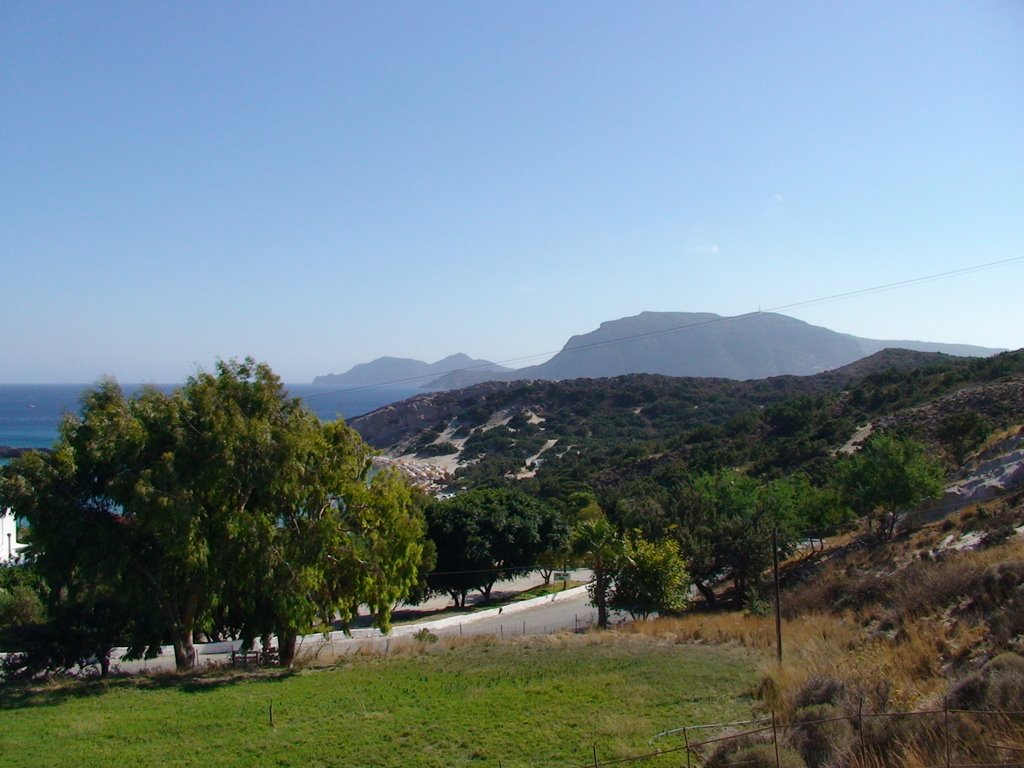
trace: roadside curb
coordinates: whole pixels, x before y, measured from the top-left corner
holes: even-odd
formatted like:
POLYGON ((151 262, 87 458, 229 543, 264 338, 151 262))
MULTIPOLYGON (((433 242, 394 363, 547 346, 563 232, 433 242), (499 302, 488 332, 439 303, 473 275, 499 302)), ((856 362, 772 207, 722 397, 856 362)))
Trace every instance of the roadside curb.
POLYGON ((423 630, 441 629, 471 623, 498 615, 512 614, 535 606, 554 602, 577 596, 585 592, 587 587, 583 585, 547 595, 509 603, 492 608, 430 620, 393 627, 391 632, 385 635, 377 628, 367 628, 352 630, 350 636, 346 636, 341 630, 330 633, 330 638, 335 640, 409 636, 423 630))

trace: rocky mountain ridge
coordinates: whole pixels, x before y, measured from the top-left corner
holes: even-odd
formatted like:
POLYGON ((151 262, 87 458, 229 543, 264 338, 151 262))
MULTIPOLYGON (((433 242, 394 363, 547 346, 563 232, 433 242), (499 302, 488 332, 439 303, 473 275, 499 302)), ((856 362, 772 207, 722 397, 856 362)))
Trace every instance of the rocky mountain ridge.
POLYGON ((820 327, 781 314, 757 312, 730 318, 711 313, 645 312, 638 315, 605 322, 596 330, 570 338, 561 351, 545 363, 514 370, 460 354, 431 365, 419 361, 385 358, 355 367, 345 374, 318 377, 314 382, 342 386, 368 386, 385 383, 421 381, 425 390, 455 390, 485 381, 570 380, 580 378, 602 378, 641 373, 681 377, 707 377, 739 380, 762 379, 783 375, 805 376, 839 368, 887 348, 900 348, 924 352, 938 352, 959 356, 988 356, 1004 350, 968 345, 913 341, 889 341, 861 338, 820 327))

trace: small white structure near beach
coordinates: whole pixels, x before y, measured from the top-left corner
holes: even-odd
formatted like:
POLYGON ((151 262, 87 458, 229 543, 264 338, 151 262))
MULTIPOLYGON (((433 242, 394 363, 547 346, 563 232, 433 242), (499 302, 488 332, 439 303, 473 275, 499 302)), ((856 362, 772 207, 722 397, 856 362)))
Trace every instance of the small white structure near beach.
POLYGON ((0 509, 0 563, 8 562, 17 559, 20 552, 27 544, 17 542, 17 525, 15 515, 10 507, 0 509))

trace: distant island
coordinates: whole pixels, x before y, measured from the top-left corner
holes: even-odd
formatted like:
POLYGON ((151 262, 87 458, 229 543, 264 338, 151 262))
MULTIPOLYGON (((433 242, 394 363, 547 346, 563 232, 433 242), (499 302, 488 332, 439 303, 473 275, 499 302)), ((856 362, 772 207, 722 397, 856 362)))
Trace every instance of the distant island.
POLYGON ((45 448, 27 448, 8 446, 0 446, 0 459, 10 459, 17 458, 29 451, 35 450, 45 452, 49 452, 53 449, 45 448))
POLYGON ((384 386, 412 386, 421 385, 429 390, 433 381, 445 376, 457 378, 464 373, 474 377, 496 375, 512 372, 512 369, 498 365, 490 361, 474 359, 463 353, 454 354, 434 363, 430 363, 408 358, 382 357, 367 363, 358 364, 345 373, 320 375, 314 378, 313 384, 350 388, 384 386))

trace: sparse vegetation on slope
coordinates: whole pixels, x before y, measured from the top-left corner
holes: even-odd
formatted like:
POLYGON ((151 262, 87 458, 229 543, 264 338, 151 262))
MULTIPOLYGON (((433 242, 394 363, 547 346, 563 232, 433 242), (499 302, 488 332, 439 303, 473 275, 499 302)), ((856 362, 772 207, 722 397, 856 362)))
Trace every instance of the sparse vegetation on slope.
POLYGON ((695 472, 712 472, 722 467, 741 467, 754 476, 772 478, 801 469, 816 481, 828 477, 838 449, 863 425, 923 441, 952 468, 994 429, 1024 420, 1024 350, 979 360, 888 349, 847 368, 807 377, 788 376, 742 382, 722 379, 693 379, 637 374, 607 379, 585 379, 557 382, 511 382, 482 384, 468 389, 422 396, 355 419, 351 423, 372 444, 397 455, 424 448, 424 430, 436 437, 446 431, 466 440, 455 482, 456 487, 506 483, 522 472, 524 461, 552 439, 558 445, 545 453, 534 476, 518 481, 523 489, 559 503, 581 488, 600 488, 647 476, 659 466, 678 463, 695 472), (503 417, 499 426, 489 423, 498 413, 503 417))
MULTIPOLYGON (((634 626, 633 631, 686 642, 735 643, 765 652, 760 692, 765 711, 771 710, 786 728, 781 733, 789 765, 855 768, 883 765, 946 765, 946 723, 950 734, 949 748, 954 764, 1001 763, 1015 750, 1024 750, 1024 714, 1002 717, 954 713, 948 721, 892 716, 908 711, 978 710, 1024 713, 1024 541, 1019 534, 1007 540, 1005 531, 1024 525, 1021 496, 966 510, 888 543, 875 536, 845 537, 823 553, 788 564, 789 587, 783 593, 784 664, 774 663, 775 630, 772 618, 744 613, 701 613, 634 626)), ((764 735, 729 742, 708 765, 727 760, 763 741, 764 735)))

